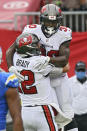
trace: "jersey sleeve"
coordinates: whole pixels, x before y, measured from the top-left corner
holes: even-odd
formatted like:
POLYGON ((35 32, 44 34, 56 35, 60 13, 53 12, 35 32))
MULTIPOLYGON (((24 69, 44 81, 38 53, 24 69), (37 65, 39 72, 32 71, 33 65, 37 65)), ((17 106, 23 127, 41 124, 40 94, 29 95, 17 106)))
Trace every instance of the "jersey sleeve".
POLYGON ((5 82, 5 86, 8 87, 10 87, 17 88, 19 85, 18 79, 15 74, 11 73, 10 72, 5 82))
POLYGON ((46 66, 39 71, 39 73, 40 73, 44 76, 46 76, 51 72, 53 65, 50 65, 50 64, 46 66))
POLYGON ((49 73, 52 69, 52 65, 49 65, 49 63, 48 58, 43 56, 39 56, 36 60, 34 58, 34 62, 32 61, 33 62, 32 66, 32 70, 35 72, 40 73, 45 76, 45 75, 49 74, 49 73))
POLYGON ((32 33, 37 34, 38 30, 40 27, 40 26, 36 24, 31 24, 33 25, 26 25, 24 28, 22 33, 32 33))
POLYGON ((0 96, 3 96, 7 91, 10 87, 17 88, 19 84, 18 85, 18 80, 16 76, 14 74, 5 72, 1 72, 0 75, 0 96))
POLYGON ((71 29, 67 27, 61 26, 60 29, 61 40, 61 44, 62 43, 66 41, 72 40, 72 30, 71 29))
POLYGON ((32 33, 32 31, 29 27, 29 25, 26 25, 23 30, 22 33, 32 33))

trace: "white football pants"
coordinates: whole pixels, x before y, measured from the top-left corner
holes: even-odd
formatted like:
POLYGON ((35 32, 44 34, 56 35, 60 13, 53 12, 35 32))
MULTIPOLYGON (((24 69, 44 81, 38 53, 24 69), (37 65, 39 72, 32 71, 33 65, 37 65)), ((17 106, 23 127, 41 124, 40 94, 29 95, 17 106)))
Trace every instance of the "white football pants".
POLYGON ((71 103, 72 105, 71 92, 69 87, 68 78, 67 74, 64 76, 62 76, 55 79, 51 79, 51 86, 56 89, 55 90, 57 97, 58 103, 60 108, 63 112, 64 113, 70 118, 73 118, 74 116, 74 114, 73 109, 71 103))
POLYGON ((55 121, 55 118, 54 113, 51 106, 44 105, 42 106, 25 107, 22 107, 22 117, 25 131, 58 131, 58 127, 55 121))

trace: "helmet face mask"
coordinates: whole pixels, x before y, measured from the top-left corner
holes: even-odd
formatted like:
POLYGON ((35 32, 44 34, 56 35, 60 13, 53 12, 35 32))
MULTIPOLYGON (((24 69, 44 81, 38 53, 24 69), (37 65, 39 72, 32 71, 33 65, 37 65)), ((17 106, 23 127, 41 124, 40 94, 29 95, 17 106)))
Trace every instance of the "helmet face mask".
POLYGON ((38 46, 39 46, 39 40, 37 36, 33 34, 29 34, 25 33, 27 34, 21 34, 16 40, 16 49, 17 53, 21 55, 22 57, 33 56, 40 55, 41 54, 40 50, 38 46))
POLYGON ((62 18, 61 12, 61 9, 57 6, 53 4, 48 4, 44 6, 41 11, 40 20, 42 27, 43 33, 50 37, 50 36, 56 32, 61 24, 62 20, 63 16, 62 18))

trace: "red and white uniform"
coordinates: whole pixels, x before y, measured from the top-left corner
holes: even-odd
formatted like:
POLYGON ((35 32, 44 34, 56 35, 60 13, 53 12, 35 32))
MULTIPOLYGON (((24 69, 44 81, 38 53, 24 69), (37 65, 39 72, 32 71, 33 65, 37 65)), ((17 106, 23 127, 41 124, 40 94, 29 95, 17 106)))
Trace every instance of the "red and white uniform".
POLYGON ((50 79, 49 77, 46 77, 52 69, 52 67, 53 66, 49 65, 44 68, 43 69, 44 62, 45 64, 46 57, 42 56, 35 56, 28 58, 22 58, 19 54, 15 53, 14 55, 13 62, 14 60, 14 65, 17 69, 24 77, 25 80, 22 83, 21 81, 19 91, 21 94, 22 106, 32 105, 30 106, 37 105, 48 104, 52 102, 51 92, 50 79))
MULTIPOLYGON (((37 35, 40 40, 40 43, 45 46, 45 50, 43 47, 42 54, 43 55, 47 55, 51 57, 55 57, 58 56, 59 49, 60 45, 64 42, 72 39, 72 33, 71 29, 63 26, 60 26, 60 27, 57 32, 50 37, 48 38, 44 35, 41 29, 41 25, 36 25, 37 24, 33 25, 29 25, 25 26, 25 27, 22 33, 33 33, 37 35)), ((72 118, 74 114, 74 113, 71 106, 70 93, 69 93, 70 91, 67 85, 68 84, 67 81, 68 77, 66 73, 62 74, 60 74, 62 75, 54 79, 51 79, 51 83, 52 87, 55 87, 55 89, 59 105, 59 106, 63 112, 68 116, 66 117, 72 118)))
POLYGON ((14 55, 13 61, 14 65, 23 76, 24 74, 25 80, 26 81, 21 82, 20 85, 19 89, 20 95, 22 102, 22 114, 24 125, 26 131, 33 131, 36 129, 42 131, 47 131, 51 130, 54 131, 54 127, 55 129, 55 131, 58 130, 58 126, 57 127, 56 122, 60 126, 62 125, 66 125, 71 119, 69 119, 63 114, 59 108, 57 103, 55 101, 57 101, 56 94, 55 96, 55 100, 54 100, 53 95, 52 88, 50 84, 50 79, 47 75, 49 74, 53 67, 52 65, 48 65, 48 64, 46 61, 47 58, 43 56, 36 56, 28 58, 23 58, 19 55, 16 52, 14 55), (52 108, 52 106, 59 112, 57 116, 55 118, 52 108), (42 123, 43 120, 43 125, 42 123), (44 109, 44 113, 43 111, 44 109), (55 123, 55 119, 56 121, 55 123), (38 124, 39 122, 39 126, 38 124), (39 105, 41 106, 38 106, 39 105))
POLYGON ((22 115, 25 131, 51 131, 58 131, 58 127, 56 122, 55 121, 55 117, 51 105, 50 107, 50 103, 52 103, 52 97, 51 88, 52 90, 50 83, 50 78, 47 76, 52 69, 52 66, 48 65, 48 67, 45 62, 46 61, 46 57, 42 56, 36 56, 28 58, 23 58, 19 55, 16 52, 13 59, 14 65, 20 73, 21 74, 23 75, 25 80, 22 82, 20 84, 19 90, 22 103, 22 115), (43 67, 44 65, 44 69, 43 67))

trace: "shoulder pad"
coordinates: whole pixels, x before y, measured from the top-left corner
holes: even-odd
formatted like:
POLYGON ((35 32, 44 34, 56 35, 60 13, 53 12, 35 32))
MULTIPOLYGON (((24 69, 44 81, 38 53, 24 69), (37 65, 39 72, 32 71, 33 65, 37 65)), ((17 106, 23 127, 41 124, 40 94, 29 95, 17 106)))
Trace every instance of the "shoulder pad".
POLYGON ((23 32, 21 33, 28 33, 26 32, 30 33, 34 33, 35 30, 39 30, 37 29, 40 28, 40 25, 36 24, 31 24, 33 25, 26 25, 24 28, 23 32))
POLYGON ((60 31, 61 37, 62 35, 64 39, 65 37, 66 41, 73 39, 72 38, 72 30, 69 28, 64 26, 60 26, 59 29, 59 33, 60 31))
POLYGON ((60 26, 59 29, 64 35, 71 35, 72 34, 72 30, 69 28, 64 26, 60 26))

